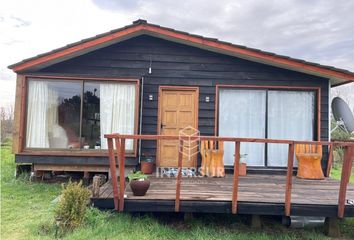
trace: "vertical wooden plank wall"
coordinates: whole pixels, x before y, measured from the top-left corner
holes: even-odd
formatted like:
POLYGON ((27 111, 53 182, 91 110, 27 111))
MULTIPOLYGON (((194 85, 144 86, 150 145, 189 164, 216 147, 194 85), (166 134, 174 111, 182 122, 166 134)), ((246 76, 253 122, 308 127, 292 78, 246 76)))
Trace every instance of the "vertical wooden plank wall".
MULTIPOLYGON (((252 85, 259 86, 263 85, 276 86, 302 86, 321 87, 321 104, 316 107, 321 107, 321 140, 328 140, 328 79, 318 77, 310 75, 229 56, 149 36, 143 35, 72 59, 29 74, 60 76, 112 77, 116 78, 123 77, 139 78, 144 77, 144 86, 142 120, 142 134, 156 134, 158 126, 158 92, 159 86, 199 86, 199 128, 201 135, 207 135, 212 136, 216 134, 214 127, 215 119, 215 104, 216 94, 215 90, 217 84, 240 85, 252 85), (150 75, 148 71, 150 64, 153 69, 150 75), (149 95, 152 95, 152 100, 149 100, 149 95), (205 101, 207 96, 210 101, 205 101)), ((156 143, 152 141, 142 141, 142 153, 154 155, 156 151, 156 143)), ((322 169, 326 168, 326 159, 322 169)))

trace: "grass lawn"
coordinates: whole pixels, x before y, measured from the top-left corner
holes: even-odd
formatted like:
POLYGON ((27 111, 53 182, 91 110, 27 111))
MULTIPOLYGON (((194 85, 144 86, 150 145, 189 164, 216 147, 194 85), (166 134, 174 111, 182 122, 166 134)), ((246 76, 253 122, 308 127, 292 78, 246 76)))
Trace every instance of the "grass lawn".
MULTIPOLYGON (((336 179, 340 179, 341 177, 341 168, 336 166, 334 166, 331 171, 330 177, 336 179)), ((352 171, 349 182, 353 184, 354 184, 354 171, 352 171)))
MULTIPOLYGON (((157 239, 327 239, 322 233, 322 228, 289 229, 280 225, 279 219, 265 218, 263 230, 253 231, 245 224, 243 217, 227 215, 206 215, 198 216, 189 221, 183 222, 180 216, 171 214, 159 216, 147 215, 138 217, 127 214, 118 214, 107 212, 102 212, 91 207, 87 214, 85 224, 72 232, 61 236, 61 239, 157 239)), ((2 146, 1 153, 1 239, 55 239, 54 214, 55 203, 51 203, 60 193, 60 184, 31 183, 24 177, 14 178, 15 165, 10 145, 2 146)), ((348 219, 341 223, 343 239, 354 239, 354 219, 348 219)))

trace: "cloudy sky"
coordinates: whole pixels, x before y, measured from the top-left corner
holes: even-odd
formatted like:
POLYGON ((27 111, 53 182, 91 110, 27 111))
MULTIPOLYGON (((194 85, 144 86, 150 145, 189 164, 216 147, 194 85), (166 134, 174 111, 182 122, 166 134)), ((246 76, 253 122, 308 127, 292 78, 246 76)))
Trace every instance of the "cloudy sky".
MULTIPOLYGON (((11 64, 21 60, 106 31, 126 25, 139 18, 145 19, 149 22, 231 42, 281 54, 329 65, 354 71, 354 1, 342 0, 310 0, 300 0, 294 1, 288 0, 276 1, 246 0, 242 1, 224 0, 213 1, 199 0, 180 1, 172 0, 118 0, 62 0, 58 1, 42 0, 0 0, 0 106, 14 103, 15 89, 15 74, 6 67, 11 64)), ((354 84, 340 88, 340 92, 354 108, 354 84)))

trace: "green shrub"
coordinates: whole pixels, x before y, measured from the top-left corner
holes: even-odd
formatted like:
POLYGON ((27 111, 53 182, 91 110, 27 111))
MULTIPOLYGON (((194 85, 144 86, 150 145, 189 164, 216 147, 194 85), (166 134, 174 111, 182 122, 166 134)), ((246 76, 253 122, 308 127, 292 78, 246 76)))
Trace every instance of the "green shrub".
MULTIPOLYGON (((342 128, 338 127, 334 130, 332 130, 331 134, 331 138, 332 140, 336 140, 343 141, 348 140, 354 137, 354 134, 349 133, 343 130, 342 128)), ((332 115, 331 118, 331 129, 334 129, 336 127, 336 123, 332 115)))
POLYGON ((61 228, 65 230, 72 230, 82 224, 84 220, 90 196, 90 191, 82 186, 82 182, 74 183, 70 181, 66 186, 64 184, 62 187, 62 193, 58 203, 58 206, 56 210, 56 219, 57 225, 61 228))

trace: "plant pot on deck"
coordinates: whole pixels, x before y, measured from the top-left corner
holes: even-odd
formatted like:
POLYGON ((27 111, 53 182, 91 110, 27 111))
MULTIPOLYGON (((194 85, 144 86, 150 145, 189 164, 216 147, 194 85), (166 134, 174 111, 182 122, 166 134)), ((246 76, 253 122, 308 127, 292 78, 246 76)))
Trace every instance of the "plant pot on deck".
POLYGON ((247 172, 247 169, 246 158, 248 154, 241 154, 240 156, 239 171, 239 176, 246 176, 247 172))
POLYGON ((145 174, 151 174, 153 173, 154 159, 151 157, 146 157, 141 160, 141 171, 145 174))
POLYGON ((130 181, 130 186, 134 196, 144 196, 150 186, 150 181, 148 180, 148 176, 143 173, 140 171, 136 172, 133 172, 128 175, 129 183, 130 181))
POLYGON ((144 196, 149 188, 150 186, 150 181, 147 179, 143 180, 133 180, 130 182, 130 186, 135 197, 136 196, 144 196))
POLYGON ((240 163, 239 166, 239 176, 246 176, 247 168, 247 164, 245 163, 240 163))

